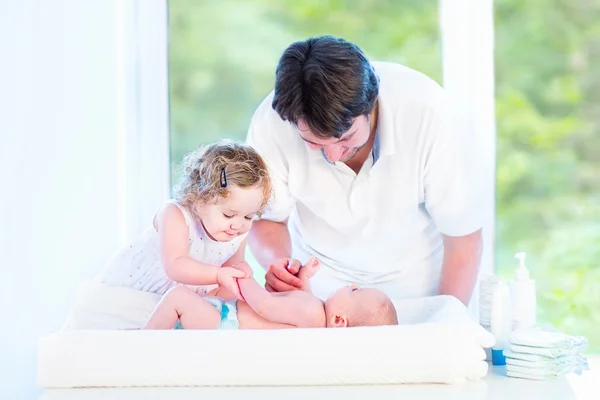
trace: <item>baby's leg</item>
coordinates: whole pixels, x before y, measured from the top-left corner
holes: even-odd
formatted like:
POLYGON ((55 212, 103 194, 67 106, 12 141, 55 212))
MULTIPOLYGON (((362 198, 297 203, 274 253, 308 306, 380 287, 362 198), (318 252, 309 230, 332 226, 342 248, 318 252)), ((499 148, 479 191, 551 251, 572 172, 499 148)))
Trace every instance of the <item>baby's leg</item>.
POLYGON ((302 290, 312 293, 310 283, 310 278, 314 276, 320 267, 320 263, 315 257, 311 257, 306 264, 302 267, 298 273, 298 278, 302 281, 303 287, 302 285, 302 290))
POLYGON ((184 286, 178 286, 168 291, 162 298, 143 329, 172 329, 179 318, 184 329, 215 329, 219 326, 221 318, 220 314, 215 308, 196 293, 190 289, 184 286))

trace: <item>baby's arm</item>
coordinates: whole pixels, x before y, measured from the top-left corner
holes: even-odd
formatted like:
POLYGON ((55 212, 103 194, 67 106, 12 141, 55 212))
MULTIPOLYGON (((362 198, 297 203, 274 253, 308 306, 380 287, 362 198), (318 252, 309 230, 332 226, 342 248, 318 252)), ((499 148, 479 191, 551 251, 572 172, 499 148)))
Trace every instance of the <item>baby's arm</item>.
MULTIPOLYGON (((160 258, 166 274, 170 279, 184 284, 193 285, 225 284, 225 281, 234 284, 232 278, 247 277, 243 272, 232 268, 225 268, 200 262, 189 257, 189 229, 182 213, 177 206, 168 203, 157 215, 155 225, 159 235, 160 258)), ((237 295, 237 288, 228 287, 233 293, 237 295)), ((227 284, 224 286, 233 286, 227 284)))
POLYGON ((322 302, 308 293, 298 291, 294 294, 290 293, 285 296, 275 296, 268 292, 253 278, 246 279, 238 279, 239 288, 243 298, 246 302, 258 315, 272 322, 287 324, 300 328, 321 327, 325 327, 325 316, 322 302))

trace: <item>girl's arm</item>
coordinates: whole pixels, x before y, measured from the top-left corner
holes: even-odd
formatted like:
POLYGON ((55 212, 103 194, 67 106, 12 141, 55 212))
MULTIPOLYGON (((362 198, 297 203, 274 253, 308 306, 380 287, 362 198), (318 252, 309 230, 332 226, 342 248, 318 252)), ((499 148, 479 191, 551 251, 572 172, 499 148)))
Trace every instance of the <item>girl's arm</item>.
POLYGON ((297 295, 283 296, 275 296, 268 292, 253 278, 237 279, 242 296, 245 301, 258 315, 272 322, 287 324, 300 328, 325 327, 325 315, 323 306, 321 301, 306 292, 298 292, 297 295))
POLYGON ((223 266, 234 266, 239 264, 245 261, 245 257, 246 243, 247 245, 248 238, 246 237, 241 243, 238 249, 235 254, 230 257, 227 261, 223 263, 223 266))
POLYGON ((170 279, 184 284, 193 285, 204 285, 222 283, 223 277, 244 277, 243 272, 228 268, 223 268, 205 263, 200 262, 189 257, 189 229, 186 223, 184 216, 177 206, 172 204, 168 204, 159 211, 155 221, 155 227, 159 234, 160 258, 166 274, 170 279))
POLYGON ((245 273, 245 278, 253 277, 253 271, 249 264, 245 260, 245 255, 246 245, 248 240, 247 236, 241 243, 238 249, 234 255, 230 257, 227 261, 223 263, 222 267, 234 267, 240 270, 245 273))

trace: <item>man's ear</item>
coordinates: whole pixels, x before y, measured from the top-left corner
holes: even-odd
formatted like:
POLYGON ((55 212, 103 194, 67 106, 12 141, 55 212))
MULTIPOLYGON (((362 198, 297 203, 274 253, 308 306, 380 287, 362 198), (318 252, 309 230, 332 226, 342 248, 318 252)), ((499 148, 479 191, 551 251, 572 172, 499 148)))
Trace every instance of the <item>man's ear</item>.
POLYGON ((343 328, 347 327, 347 320, 345 317, 338 315, 333 315, 330 322, 330 326, 334 328, 343 328))

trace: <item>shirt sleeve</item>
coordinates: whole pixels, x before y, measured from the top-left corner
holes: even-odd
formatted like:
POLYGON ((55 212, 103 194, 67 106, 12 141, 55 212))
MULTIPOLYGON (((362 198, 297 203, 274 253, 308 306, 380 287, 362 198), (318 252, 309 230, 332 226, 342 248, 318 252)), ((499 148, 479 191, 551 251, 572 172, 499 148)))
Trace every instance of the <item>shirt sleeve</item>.
POLYGON ((246 139, 246 143, 251 146, 259 153, 266 163, 272 183, 273 190, 273 194, 267 207, 260 218, 280 222, 285 221, 289 216, 295 204, 295 199, 290 192, 288 185, 289 169, 289 164, 286 158, 286 153, 282 147, 281 138, 290 129, 287 122, 281 120, 271 108, 267 98, 261 105, 252 118, 246 139))
POLYGON ((444 96, 440 96, 439 102, 434 106, 429 114, 429 128, 426 136, 424 174, 425 207, 441 233, 450 236, 465 236, 482 228, 484 216, 484 199, 482 191, 482 168, 475 147, 476 138, 469 137, 469 133, 459 130, 455 119, 451 117, 450 108, 444 96))

